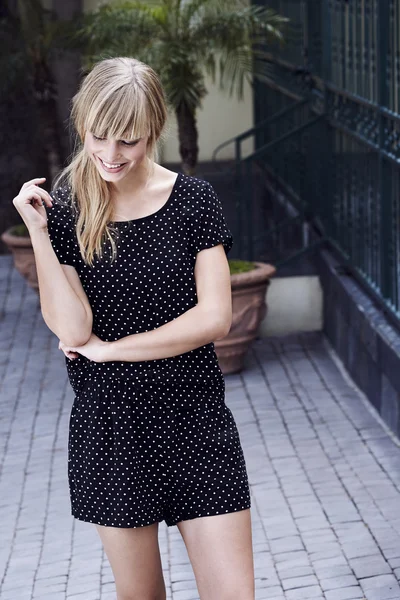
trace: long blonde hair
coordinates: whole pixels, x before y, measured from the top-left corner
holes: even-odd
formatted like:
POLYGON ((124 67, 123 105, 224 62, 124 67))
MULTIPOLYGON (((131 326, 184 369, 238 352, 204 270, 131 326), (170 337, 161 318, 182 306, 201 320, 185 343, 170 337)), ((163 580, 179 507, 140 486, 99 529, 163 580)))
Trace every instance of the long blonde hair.
POLYGON ((159 78, 152 68, 138 60, 126 57, 118 57, 103 60, 97 63, 85 78, 72 101, 71 122, 78 136, 74 153, 70 163, 55 180, 53 188, 67 187, 70 193, 71 207, 76 219, 76 234, 83 260, 92 267, 95 254, 100 258, 103 254, 103 246, 108 238, 112 249, 112 262, 116 257, 117 251, 115 241, 117 230, 110 224, 112 213, 111 191, 108 183, 102 179, 96 167, 84 148, 84 138, 87 130, 99 137, 113 137, 119 139, 137 139, 148 135, 147 156, 153 165, 157 154, 157 142, 162 136, 167 117, 167 105, 165 95, 159 78))

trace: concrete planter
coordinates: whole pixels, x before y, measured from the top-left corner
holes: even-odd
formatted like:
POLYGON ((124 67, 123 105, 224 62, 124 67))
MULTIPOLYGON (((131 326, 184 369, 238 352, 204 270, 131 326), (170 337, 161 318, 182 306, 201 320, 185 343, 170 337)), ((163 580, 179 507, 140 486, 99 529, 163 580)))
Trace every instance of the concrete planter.
POLYGON ((14 265, 18 272, 26 279, 29 286, 38 292, 38 282, 34 252, 29 235, 27 236, 18 236, 12 233, 12 228, 10 228, 1 234, 1 239, 13 255, 14 265))
POLYGON ((255 262, 255 268, 247 272, 231 275, 233 317, 232 324, 229 334, 224 338, 215 342, 215 349, 221 369, 224 374, 236 373, 242 370, 246 354, 251 344, 257 336, 260 324, 264 318, 267 310, 266 297, 267 289, 270 283, 270 279, 276 271, 275 267, 267 263, 255 262))

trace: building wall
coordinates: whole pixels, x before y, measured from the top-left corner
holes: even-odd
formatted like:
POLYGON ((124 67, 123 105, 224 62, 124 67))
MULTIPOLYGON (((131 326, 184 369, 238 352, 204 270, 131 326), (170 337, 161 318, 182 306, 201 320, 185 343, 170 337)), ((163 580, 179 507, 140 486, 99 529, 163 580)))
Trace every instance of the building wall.
MULTIPOLYGON (((216 147, 223 142, 237 135, 253 126, 253 111, 252 92, 250 86, 246 87, 244 99, 241 103, 235 98, 227 95, 220 91, 217 84, 212 84, 211 80, 206 78, 206 87, 209 92, 203 101, 202 108, 197 111, 197 123, 199 135, 199 161, 205 161, 210 160, 216 147)), ((176 121, 175 116, 171 115, 169 122, 169 134, 163 149, 162 157, 165 162, 176 162, 180 161, 176 121)), ((226 160, 234 157, 234 145, 230 144, 217 155, 219 160, 226 160)))
POLYGON ((273 277, 267 290, 266 301, 268 310, 261 324, 259 333, 260 337, 266 337, 313 331, 319 331, 323 329, 323 291, 318 274, 307 276, 273 277))

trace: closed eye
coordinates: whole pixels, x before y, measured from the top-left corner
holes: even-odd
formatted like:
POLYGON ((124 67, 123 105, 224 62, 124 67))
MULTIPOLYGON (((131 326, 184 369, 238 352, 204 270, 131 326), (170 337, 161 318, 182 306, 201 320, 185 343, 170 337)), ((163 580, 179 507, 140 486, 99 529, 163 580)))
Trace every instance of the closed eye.
MULTIPOLYGON (((120 140, 120 144, 121 143, 127 146, 134 146, 139 143, 139 142, 141 138, 132 141, 120 140)), ((97 141, 103 141, 107 138, 99 137, 92 133, 92 137, 97 141)))
POLYGON ((140 138, 139 140, 131 141, 133 142, 128 142, 124 140, 121 140, 121 144, 122 143, 127 146, 133 146, 137 144, 138 142, 139 144, 140 138))

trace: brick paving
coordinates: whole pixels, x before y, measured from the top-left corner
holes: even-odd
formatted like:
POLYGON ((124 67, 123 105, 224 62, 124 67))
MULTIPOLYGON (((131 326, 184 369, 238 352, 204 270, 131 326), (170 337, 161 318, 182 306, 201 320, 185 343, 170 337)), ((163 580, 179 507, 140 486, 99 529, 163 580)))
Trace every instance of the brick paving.
MULTIPOLYGON (((236 418, 245 454, 252 490, 252 514, 257 600, 400 600, 400 446, 346 376, 321 333, 257 340, 242 374, 226 376, 227 402, 236 418)), ((68 421, 74 394, 67 381, 63 355, 57 348, 57 339, 47 328, 40 314, 38 298, 12 267, 11 258, 0 256, 1 309, 0 364, 1 397, 0 410, 0 600, 116 600, 112 574, 94 526, 74 519, 70 514, 66 469, 68 421)), ((168 600, 198 600, 198 595, 192 570, 178 529, 161 524, 159 536, 168 600)))

